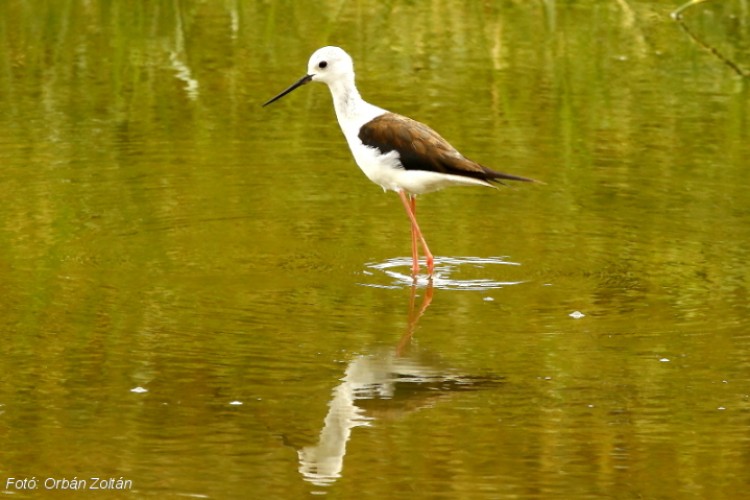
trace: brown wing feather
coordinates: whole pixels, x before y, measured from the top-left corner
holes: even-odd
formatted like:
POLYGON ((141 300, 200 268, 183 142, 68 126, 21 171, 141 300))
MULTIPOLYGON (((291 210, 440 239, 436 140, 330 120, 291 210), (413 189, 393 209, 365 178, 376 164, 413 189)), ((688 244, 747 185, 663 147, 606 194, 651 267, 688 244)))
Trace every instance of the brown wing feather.
POLYGON ((363 144, 377 148, 384 154, 394 150, 398 152, 400 161, 405 170, 424 170, 475 178, 488 181, 499 181, 503 179, 523 181, 532 181, 532 179, 501 173, 483 166, 465 157, 429 126, 404 116, 393 113, 385 113, 364 125, 360 130, 359 137, 363 144))

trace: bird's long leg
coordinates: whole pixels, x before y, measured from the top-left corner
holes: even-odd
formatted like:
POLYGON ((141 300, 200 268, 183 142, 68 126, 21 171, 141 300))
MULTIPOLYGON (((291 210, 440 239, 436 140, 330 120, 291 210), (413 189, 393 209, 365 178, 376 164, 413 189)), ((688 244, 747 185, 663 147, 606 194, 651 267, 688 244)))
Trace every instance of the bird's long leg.
MULTIPOLYGON (((406 210, 412 224, 412 230, 420 241, 422 245, 427 263, 429 277, 433 276, 434 268, 434 258, 418 225, 415 214, 412 210, 410 201, 404 191, 398 191, 398 193, 406 210)), ((413 265, 413 271, 415 275, 418 273, 418 262, 415 261, 413 265)), ((416 255, 416 251, 413 251, 413 255, 416 255)))
MULTIPOLYGON (((413 261, 412 272, 415 277, 419 271, 418 239, 417 229, 415 229, 415 225, 410 223, 411 227, 412 253, 413 261)), ((410 205, 410 210, 416 221, 416 195, 409 195, 410 205)))

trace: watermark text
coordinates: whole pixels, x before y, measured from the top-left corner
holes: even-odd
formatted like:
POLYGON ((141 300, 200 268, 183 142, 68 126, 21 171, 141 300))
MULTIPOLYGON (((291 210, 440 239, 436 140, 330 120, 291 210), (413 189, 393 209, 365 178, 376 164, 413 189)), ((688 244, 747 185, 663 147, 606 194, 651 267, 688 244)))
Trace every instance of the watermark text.
POLYGON ((79 478, 75 476, 71 478, 46 477, 38 478, 36 476, 22 478, 10 477, 6 478, 4 485, 4 490, 15 490, 19 491, 26 490, 129 490, 133 489, 133 480, 122 477, 117 478, 113 477, 102 477, 92 476, 85 478, 79 478))

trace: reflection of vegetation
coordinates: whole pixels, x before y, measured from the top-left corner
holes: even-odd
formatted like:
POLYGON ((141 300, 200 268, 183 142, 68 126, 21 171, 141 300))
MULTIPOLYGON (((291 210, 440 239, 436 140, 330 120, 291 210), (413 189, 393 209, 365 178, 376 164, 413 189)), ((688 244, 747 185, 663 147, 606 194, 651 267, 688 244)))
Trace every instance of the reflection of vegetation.
MULTIPOLYGON (((320 88, 309 88, 283 108, 261 113, 258 105, 301 72, 312 49, 329 42, 341 43, 354 55, 363 94, 368 100, 433 124, 460 149, 493 167, 513 163, 513 170, 543 179, 557 191, 525 190, 523 196, 503 196, 483 226, 430 224, 438 248, 453 248, 456 254, 494 255, 497 240, 486 236, 482 249, 475 238, 526 198, 554 217, 527 216, 522 205, 515 207, 525 224, 513 230, 531 253, 549 251, 549 240, 533 234, 559 234, 555 249, 571 254, 616 255, 643 267, 627 270, 627 289, 605 287, 592 292, 590 300, 604 304, 633 300, 634 290, 648 290, 651 265, 661 269, 676 262, 702 262, 700 244, 676 246, 669 243, 710 230, 719 239, 746 229, 706 222, 735 220, 732 214, 745 209, 744 178, 748 156, 747 90, 713 72, 710 61, 694 60, 692 49, 676 42, 675 30, 658 9, 627 2, 530 2, 395 4, 329 2, 326 8, 310 3, 165 1, 121 2, 0 2, 0 100, 0 138, 18 152, 3 159, 6 181, 1 187, 6 232, 0 235, 8 262, 23 257, 49 275, 87 273, 86 261, 141 268, 148 261, 161 272, 212 263, 229 267, 236 254, 215 251, 238 244, 231 230, 217 235, 206 221, 201 237, 217 246, 195 245, 196 234, 176 229, 192 226, 198 216, 212 220, 253 218, 240 232, 251 241, 264 240, 266 257, 282 254, 291 234, 313 239, 337 238, 370 248, 402 249, 402 234, 391 226, 400 218, 394 199, 381 199, 359 175, 333 121, 327 94, 320 88), (615 242, 605 236, 575 240, 583 216, 593 228, 601 224, 629 231, 629 237, 615 242), (350 213, 369 213, 374 205, 395 208, 372 220, 359 220, 350 213), (642 261, 642 240, 669 247, 642 261), (263 178, 284 188, 259 187, 263 178), (349 205, 348 213, 336 211, 341 200, 349 205), (112 241, 112 233, 137 236, 112 241), (673 227, 679 234, 665 234, 663 227, 673 227)), ((483 193, 427 196, 438 218, 450 219, 456 203, 477 203, 463 213, 487 213, 483 193)), ((739 15, 736 26, 705 22, 703 31, 747 45, 746 17, 739 15)), ((700 274, 721 278, 721 261, 731 260, 730 245, 705 262, 700 274)), ((699 303, 704 286, 672 288, 680 303, 699 303)), ((285 266, 310 267, 310 253, 285 266)), ((139 274, 123 273, 123 280, 138 280, 139 274)), ((54 303, 55 297, 40 295, 41 303, 54 303)), ((565 272, 578 272, 573 258, 565 272)))
POLYGON ((713 0, 691 0, 686 3, 682 5, 671 14, 673 18, 677 19, 681 18, 683 12, 687 9, 693 6, 713 0))
MULTIPOLYGON (((263 381, 257 406, 219 432, 259 428, 304 418, 312 389, 290 403, 278 396, 370 339, 389 343, 403 328, 403 295, 355 287, 363 263, 408 253, 408 232, 396 198, 378 193, 355 168, 334 119, 326 90, 311 86, 278 109, 260 111, 260 104, 302 71, 312 50, 328 42, 343 45, 354 57, 364 98, 433 125, 450 141, 478 161, 547 181, 545 188, 441 193, 424 199, 432 216, 424 228, 444 255, 508 256, 523 263, 508 279, 529 280, 531 285, 500 290, 492 303, 470 293, 443 293, 423 320, 420 338, 466 363, 513 375, 507 391, 488 404, 478 399, 470 417, 494 424, 469 427, 457 417, 455 437, 415 419, 412 432, 397 437, 407 450, 426 450, 409 461, 374 460, 372 477, 404 477, 406 489, 426 486, 392 468, 395 462, 409 471, 433 470, 443 451, 474 443, 499 443, 496 462, 453 453, 444 463, 458 492, 470 487, 478 469, 513 478, 599 478, 570 490, 597 497, 619 478, 635 497, 679 496, 674 469, 692 486, 712 486, 717 476, 730 483, 748 477, 746 442, 715 431, 735 424, 729 411, 712 425, 696 407, 708 408, 716 391, 702 385, 746 375, 750 237, 748 183, 750 148, 750 88, 682 38, 660 2, 553 1, 451 2, 341 2, 145 0, 130 1, 0 1, 0 212, 2 359, 15 381, 0 388, 0 402, 9 407, 34 393, 40 404, 32 416, 57 420, 54 428, 101 429, 102 437, 125 425, 142 426, 188 436, 221 420, 205 400, 226 394, 227 384, 263 381), (156 380, 185 405, 164 405, 161 422, 149 405, 120 409, 118 395, 145 381, 156 380), (687 353, 678 368, 645 359, 662 351, 687 353), (68 411, 71 395, 83 392, 102 405, 68 411), (577 450, 576 474, 559 474, 568 450, 577 450), (659 405, 642 410, 659 399, 678 402, 672 412, 659 405), (577 323, 566 315, 577 308, 588 315, 577 323), (524 372, 532 364, 550 383, 524 372)), ((735 52, 720 48, 740 67, 746 66, 750 39, 746 12, 701 17, 700 33, 710 40, 729 40, 735 52)), ((139 456, 153 444, 124 438, 113 453, 93 446, 81 435, 48 442, 75 442, 77 450, 95 449, 94 457, 139 456)), ((266 449, 268 478, 289 477, 288 460, 266 449)), ((232 462, 231 456, 209 439, 199 447, 211 460, 232 462)), ((44 453, 17 440, 23 458, 44 453)), ((279 495, 258 479, 259 497, 279 495)), ((728 8, 729 2, 708 2, 700 10, 728 8)), ((48 473, 25 464, 14 469, 48 473)))
POLYGON ((697 36, 688 26, 684 21, 682 13, 688 8, 710 0, 692 0, 681 6, 670 15, 677 21, 682 29, 698 44, 716 56, 720 60, 732 69, 737 75, 745 77, 750 76, 746 73, 733 61, 724 55, 715 47, 707 43, 697 36))

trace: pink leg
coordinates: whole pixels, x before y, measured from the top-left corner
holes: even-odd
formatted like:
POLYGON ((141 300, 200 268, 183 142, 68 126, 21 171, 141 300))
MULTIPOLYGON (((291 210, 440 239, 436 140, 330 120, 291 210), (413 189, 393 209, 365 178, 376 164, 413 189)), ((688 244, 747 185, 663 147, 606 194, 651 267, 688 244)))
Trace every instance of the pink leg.
MULTIPOLYGON (((412 226, 412 234, 421 241, 427 263, 429 277, 433 276, 434 268, 434 258, 428 247, 425 239, 418 225, 415 214, 412 210, 412 204, 403 191, 399 191, 398 193, 410 219, 412 226)), ((416 258, 414 259, 413 266, 413 272, 416 276, 418 272, 418 263, 416 258)), ((416 245, 413 245, 413 257, 417 256, 416 245)))
MULTIPOLYGON (((418 242, 418 235, 414 225, 411 224, 412 252, 413 262, 412 271, 414 276, 418 275, 419 269, 418 242)), ((416 219, 416 195, 409 195, 411 213, 412 213, 416 219)))

